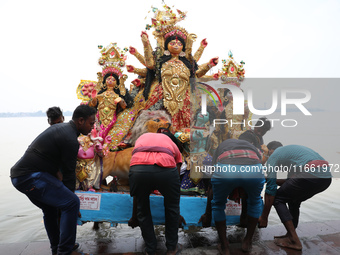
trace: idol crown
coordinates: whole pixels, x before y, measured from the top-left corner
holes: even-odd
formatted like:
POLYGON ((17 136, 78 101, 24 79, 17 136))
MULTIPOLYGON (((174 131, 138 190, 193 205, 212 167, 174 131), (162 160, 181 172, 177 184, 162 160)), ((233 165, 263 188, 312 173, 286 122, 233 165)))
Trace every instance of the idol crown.
POLYGON ((243 65, 246 63, 242 60, 239 65, 234 59, 231 51, 230 50, 228 54, 229 58, 226 60, 222 60, 222 64, 223 64, 222 68, 220 71, 219 75, 222 81, 222 83, 230 83, 234 81, 238 83, 244 79, 245 71, 243 65))
POLYGON ((112 43, 106 47, 103 48, 103 46, 99 45, 98 48, 101 49, 101 56, 98 61, 99 65, 102 66, 103 71, 102 72, 102 76, 104 77, 107 73, 111 73, 116 74, 120 78, 123 74, 121 69, 125 66, 126 55, 125 55, 128 50, 129 49, 125 48, 122 50, 118 47, 116 43, 112 43))

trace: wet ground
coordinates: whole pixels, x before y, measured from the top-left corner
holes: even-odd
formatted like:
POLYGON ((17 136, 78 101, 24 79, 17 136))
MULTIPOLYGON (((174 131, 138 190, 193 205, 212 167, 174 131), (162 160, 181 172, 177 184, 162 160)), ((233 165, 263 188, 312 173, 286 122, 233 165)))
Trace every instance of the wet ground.
MULTIPOLYGON (((228 227, 227 231, 230 244, 230 250, 231 254, 241 255, 250 254, 272 254, 283 255, 287 254, 292 255, 301 254, 312 255, 320 254, 324 255, 333 254, 335 255, 340 254, 340 221, 328 221, 324 222, 302 223, 298 226, 297 232, 302 242, 303 247, 302 251, 295 251, 291 249, 276 246, 273 241, 273 236, 285 234, 283 225, 270 226, 265 229, 257 229, 255 234, 252 252, 248 253, 241 252, 241 241, 245 233, 245 229, 234 226, 228 227)), ((88 240, 77 240, 80 244, 79 251, 100 255, 129 254, 143 254, 144 243, 142 238, 128 237, 123 238, 88 240)), ((216 231, 212 228, 201 229, 195 228, 189 228, 191 229, 179 232, 179 241, 183 246, 182 255, 213 255, 218 254, 217 246, 218 240, 216 231)), ((48 241, 22 243, 5 244, 0 244, 0 254, 13 255, 49 255, 50 253, 48 241)), ((163 227, 156 227, 156 231, 158 240, 158 254, 165 254, 166 250, 165 246, 164 231, 163 227)))

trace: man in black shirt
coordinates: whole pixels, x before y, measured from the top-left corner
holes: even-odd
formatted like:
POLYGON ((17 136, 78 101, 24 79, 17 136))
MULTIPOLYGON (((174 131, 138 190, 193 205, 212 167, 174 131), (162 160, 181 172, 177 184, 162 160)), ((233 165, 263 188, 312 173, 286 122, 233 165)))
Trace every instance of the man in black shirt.
MULTIPOLYGON (((46 112, 46 114, 48 118, 48 122, 51 126, 56 124, 63 123, 65 118, 64 117, 62 111, 59 107, 53 106, 55 107, 50 107, 46 112)), ((60 170, 60 176, 58 176, 59 179, 63 179, 62 180, 64 184, 68 182, 68 180, 64 178, 63 177, 60 170)), ((73 248, 73 250, 77 250, 79 247, 79 243, 76 242, 73 248)), ((61 214, 60 210, 58 213, 60 219, 61 214)), ((74 187, 70 187, 73 188, 70 190, 74 192, 74 187)), ((72 175, 71 178, 72 180, 72 175)))
POLYGON ((92 129, 95 122, 95 116, 96 110, 88 105, 80 105, 75 109, 71 122, 53 125, 40 134, 31 144, 26 151, 24 155, 11 169, 11 176, 12 182, 16 189, 25 194, 33 204, 42 209, 44 216, 44 220, 45 228, 51 244, 52 254, 64 255, 75 254, 80 254, 71 250, 74 246, 76 235, 76 226, 80 203, 78 197, 72 192, 75 188, 75 174, 76 162, 79 145, 77 138, 80 133, 87 135, 92 129), (64 179, 68 180, 67 183, 62 183, 58 178, 60 168, 64 179), (60 227, 58 225, 58 208, 61 212, 60 227))

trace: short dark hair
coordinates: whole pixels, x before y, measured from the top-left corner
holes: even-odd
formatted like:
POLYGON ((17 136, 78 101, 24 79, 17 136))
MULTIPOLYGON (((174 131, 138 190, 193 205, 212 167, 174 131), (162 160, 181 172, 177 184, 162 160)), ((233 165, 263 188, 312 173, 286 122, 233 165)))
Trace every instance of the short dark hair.
POLYGON ((271 141, 273 142, 268 143, 267 148, 270 150, 274 150, 278 148, 283 146, 281 142, 275 141, 271 141))
POLYGON ((50 107, 46 112, 47 117, 52 121, 56 120, 57 119, 61 116, 63 115, 62 111, 59 107, 53 106, 55 107, 50 107))
POLYGON ((162 127, 157 130, 157 133, 161 133, 166 135, 176 144, 178 148, 181 153, 183 152, 183 148, 182 145, 179 141, 171 132, 168 128, 162 128, 162 127))
POLYGON ((256 147, 261 150, 261 146, 255 133, 251 130, 248 130, 244 132, 239 136, 238 140, 243 140, 247 141, 256 147))
POLYGON ((95 108, 91 107, 90 106, 85 104, 81 104, 75 109, 73 113, 72 120, 76 120, 82 117, 86 120, 89 117, 96 114, 97 110, 95 108))
POLYGON ((269 131, 271 128, 271 124, 269 120, 265 117, 260 117, 262 118, 259 118, 255 125, 255 127, 261 128, 262 129, 266 131, 269 131))

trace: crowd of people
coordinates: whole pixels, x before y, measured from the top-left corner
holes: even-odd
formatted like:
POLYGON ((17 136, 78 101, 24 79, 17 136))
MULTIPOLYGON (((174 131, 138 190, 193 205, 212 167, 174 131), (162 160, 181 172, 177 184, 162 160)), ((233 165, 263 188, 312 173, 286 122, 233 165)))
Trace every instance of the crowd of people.
MULTIPOLYGON (((227 139, 220 143, 212 156, 212 165, 219 170, 212 173, 208 190, 208 199, 206 213, 200 218, 204 226, 210 226, 213 218, 220 242, 218 248, 221 254, 229 254, 229 244, 227 236, 225 206, 227 200, 235 189, 243 188, 243 213, 247 230, 241 248, 245 252, 251 251, 253 237, 256 227, 262 228, 267 227, 269 214, 273 205, 287 232, 284 236, 275 236, 274 243, 280 246, 301 251, 302 246, 296 231, 299 220, 299 211, 302 202, 325 190, 330 186, 332 177, 327 161, 315 151, 302 145, 284 145, 276 140, 264 145, 263 137, 270 128, 267 118, 261 118, 262 125, 241 134, 238 139, 227 139), (277 179, 277 173, 286 169, 288 174, 286 179, 277 179), (263 188, 265 193, 263 202, 261 195, 263 188)), ((75 171, 79 145, 78 138, 79 134, 88 135, 94 127, 96 109, 87 105, 80 105, 74 110, 71 122, 64 123, 64 117, 59 107, 50 107, 47 112, 49 127, 34 140, 21 158, 11 169, 10 176, 15 188, 26 195, 31 202, 42 210, 44 217, 44 224, 50 243, 52 254, 73 255, 83 254, 77 251, 79 245, 76 241, 77 223, 80 207, 79 197, 74 193, 76 180, 75 171)), ((168 128, 161 128, 155 133, 145 133, 138 138, 135 144, 130 164, 130 193, 137 201, 137 218, 145 244, 145 254, 156 254, 157 244, 150 208, 149 194, 154 190, 158 190, 164 198, 165 216, 165 234, 167 254, 178 254, 183 248, 178 242, 178 233, 180 218, 181 171, 183 146, 168 128)))

